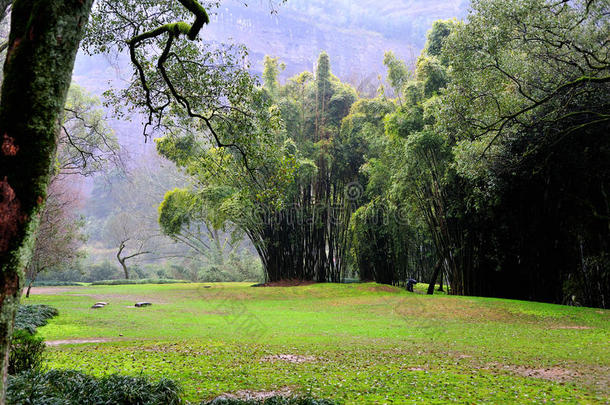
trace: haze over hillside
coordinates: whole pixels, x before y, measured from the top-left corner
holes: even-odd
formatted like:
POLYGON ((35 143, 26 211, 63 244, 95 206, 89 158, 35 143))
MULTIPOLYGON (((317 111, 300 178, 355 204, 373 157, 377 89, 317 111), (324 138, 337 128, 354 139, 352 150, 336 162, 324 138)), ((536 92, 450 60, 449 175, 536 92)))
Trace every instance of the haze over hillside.
POLYGON ((262 71, 262 59, 267 54, 280 57, 288 66, 283 76, 290 76, 305 70, 311 70, 320 52, 324 50, 330 54, 334 74, 345 80, 355 75, 364 76, 385 71, 382 64, 383 52, 392 50, 405 60, 412 61, 419 53, 425 44, 425 35, 434 20, 462 16, 467 8, 468 2, 463 0, 397 0, 382 2, 371 0, 342 0, 329 2, 324 0, 289 0, 287 4, 279 8, 277 14, 271 16, 266 2, 256 3, 244 8, 238 1, 228 1, 220 8, 209 29, 214 40, 223 40, 230 37, 248 46, 255 72, 262 71))
MULTIPOLYGON (((468 6, 468 0, 393 0, 381 2, 373 0, 290 0, 272 13, 267 1, 255 0, 245 7, 243 1, 227 0, 213 13, 211 24, 201 33, 204 39, 217 42, 234 42, 248 46, 253 73, 262 72, 262 61, 265 55, 278 56, 286 65, 285 78, 305 70, 311 70, 320 52, 324 50, 330 54, 333 72, 343 80, 386 73, 382 63, 384 51, 391 50, 403 59, 412 62, 424 46, 426 33, 434 20, 463 16, 468 6)), ((78 58, 75 73, 75 80, 90 90, 99 94, 107 87, 107 82, 111 80, 120 85, 119 76, 128 77, 132 69, 123 60, 114 67, 103 57, 89 57, 81 52, 78 58)))

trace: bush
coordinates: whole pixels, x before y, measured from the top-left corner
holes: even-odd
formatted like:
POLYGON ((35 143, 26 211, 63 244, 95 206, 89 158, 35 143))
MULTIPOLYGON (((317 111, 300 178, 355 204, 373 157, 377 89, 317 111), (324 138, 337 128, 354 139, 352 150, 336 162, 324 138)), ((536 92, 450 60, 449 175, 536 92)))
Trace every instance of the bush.
POLYGON ((12 375, 26 371, 40 368, 42 364, 44 355, 44 351, 46 347, 42 337, 38 337, 25 330, 15 330, 11 342, 9 358, 8 373, 12 375))
POLYGON ((58 309, 45 305, 20 305, 18 308, 15 320, 15 324, 14 326, 15 330, 25 330, 32 334, 36 334, 36 328, 46 325, 49 319, 58 315, 58 309))
POLYGON ((100 263, 97 263, 86 268, 85 272, 89 274, 85 277, 87 281, 92 282, 103 280, 111 280, 120 279, 124 274, 117 265, 107 260, 100 263))
POLYGON ((187 280, 163 279, 118 279, 116 280, 106 280, 96 281, 90 284, 93 285, 124 285, 147 284, 164 284, 187 283, 191 282, 187 280))
POLYGON ((31 285, 34 287, 39 287, 58 286, 81 286, 84 284, 82 283, 70 281, 62 281, 50 280, 48 281, 36 281, 31 285))
POLYGON ((264 400, 244 400, 225 398, 218 398, 210 402, 204 403, 201 405, 335 405, 336 403, 330 400, 322 399, 315 399, 306 397, 296 398, 288 398, 275 396, 277 397, 271 397, 264 400))
POLYGON ((246 249, 239 251, 230 253, 228 258, 222 263, 206 263, 200 269, 197 275, 197 279, 202 282, 242 282, 246 281, 253 282, 259 282, 264 281, 264 274, 260 260, 255 256, 249 253, 246 249))
POLYGON ((180 397, 182 389, 174 382, 164 378, 155 383, 144 377, 135 377, 112 375, 101 378, 97 378, 72 370, 54 370, 43 372, 36 370, 31 370, 18 375, 9 377, 7 391, 7 404, 20 404, 43 405, 51 404, 74 405, 118 404, 125 405, 175 405, 184 403, 180 397))

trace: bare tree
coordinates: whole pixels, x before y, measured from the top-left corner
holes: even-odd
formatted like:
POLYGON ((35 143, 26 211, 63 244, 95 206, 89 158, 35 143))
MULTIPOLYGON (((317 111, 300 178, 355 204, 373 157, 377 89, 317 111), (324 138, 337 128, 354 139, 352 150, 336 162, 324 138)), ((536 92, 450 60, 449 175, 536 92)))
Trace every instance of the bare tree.
POLYGON ((126 279, 129 279, 129 273, 127 265, 127 261, 136 257, 152 253, 152 250, 147 250, 149 245, 152 244, 154 236, 147 231, 145 225, 127 211, 123 211, 114 215, 107 221, 105 232, 108 238, 117 249, 116 257, 124 272, 126 279))
POLYGON ((42 272, 71 265, 83 256, 80 248, 86 239, 82 231, 83 221, 77 213, 78 209, 78 203, 81 199, 79 195, 73 191, 65 177, 57 176, 52 179, 48 192, 48 198, 44 209, 41 214, 40 223, 36 236, 32 257, 26 268, 26 276, 29 281, 25 298, 29 297, 31 288, 37 277, 42 272))

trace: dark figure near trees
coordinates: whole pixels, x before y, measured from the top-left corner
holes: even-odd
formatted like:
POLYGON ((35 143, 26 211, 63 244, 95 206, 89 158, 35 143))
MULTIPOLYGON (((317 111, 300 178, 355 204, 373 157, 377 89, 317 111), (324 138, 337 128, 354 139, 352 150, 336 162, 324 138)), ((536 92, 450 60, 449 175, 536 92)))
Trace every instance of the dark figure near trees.
POLYGON ((414 292, 413 286, 418 283, 417 280, 411 278, 407 281, 407 285, 406 287, 407 291, 414 292))

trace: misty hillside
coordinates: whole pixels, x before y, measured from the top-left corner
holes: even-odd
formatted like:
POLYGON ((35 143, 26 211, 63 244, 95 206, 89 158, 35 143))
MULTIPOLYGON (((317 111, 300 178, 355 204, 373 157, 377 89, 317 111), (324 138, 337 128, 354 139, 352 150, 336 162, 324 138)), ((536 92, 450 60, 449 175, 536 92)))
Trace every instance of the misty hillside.
MULTIPOLYGON (((206 40, 218 42, 232 42, 245 44, 249 49, 254 73, 262 72, 262 61, 265 55, 279 56, 286 65, 285 78, 306 70, 310 70, 322 49, 328 52, 332 60, 333 72, 342 79, 355 81, 368 76, 376 79, 377 74, 385 75, 382 59, 385 51, 392 50, 402 59, 413 62, 424 46, 426 33, 434 20, 464 16, 468 6, 468 0, 397 0, 381 2, 370 0, 342 0, 329 2, 324 0, 290 0, 272 13, 268 1, 253 1, 246 8, 241 1, 227 0, 214 13, 211 24, 205 28, 203 35, 206 40)), ((122 62, 114 66, 104 57, 90 57, 80 53, 75 71, 75 80, 90 90, 100 94, 105 89, 109 79, 120 85, 120 77, 128 77, 131 73, 131 68, 122 62)))
POLYGON ((286 76, 311 69, 320 51, 326 50, 332 58, 334 73, 346 80, 356 76, 366 76, 373 73, 385 73, 382 63, 383 53, 387 50, 393 50, 403 59, 411 61, 420 53, 425 41, 425 35, 434 20, 463 16, 469 2, 462 0, 439 1, 411 0, 399 0, 380 2, 371 0, 357 1, 343 0, 330 2, 321 0, 291 0, 277 9, 277 14, 271 15, 266 2, 255 3, 245 8, 240 2, 230 1, 222 5, 209 28, 211 39, 222 41, 229 37, 248 46, 255 71, 262 71, 262 59, 267 54, 280 57, 287 64, 286 76))

